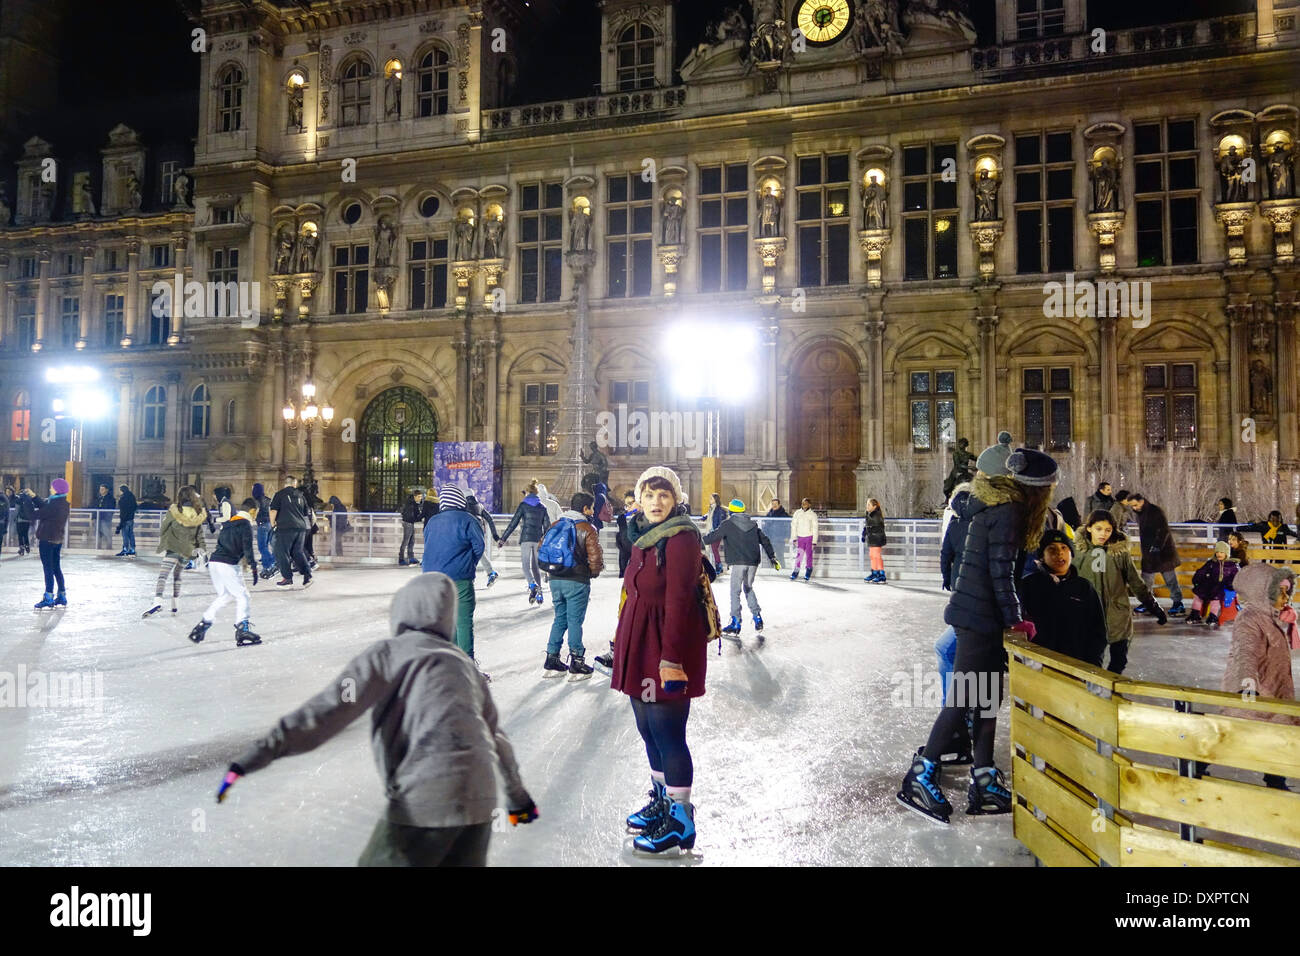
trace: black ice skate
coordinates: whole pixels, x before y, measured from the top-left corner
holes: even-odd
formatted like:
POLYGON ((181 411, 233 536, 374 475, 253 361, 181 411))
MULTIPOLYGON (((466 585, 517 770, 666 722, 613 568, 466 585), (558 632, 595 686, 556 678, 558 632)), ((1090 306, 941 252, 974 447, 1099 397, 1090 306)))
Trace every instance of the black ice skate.
POLYGON ((162 604, 155 604, 154 606, 142 613, 142 619, 146 619, 156 613, 162 610, 162 604))
POLYGON ((544 663, 544 672, 542 676, 545 678, 550 678, 559 677, 569 672, 569 668, 561 661, 558 653, 554 654, 547 653, 544 663))
POLYGON ((250 621, 247 618, 235 626, 235 636, 237 646, 253 645, 262 643, 261 637, 252 631, 250 621))
POLYGON ((572 682, 590 679, 594 672, 593 668, 586 664, 583 656, 575 656, 571 654, 569 660, 568 670, 570 675, 569 682, 572 682))
POLYGON ((205 620, 201 620, 192 630, 187 637, 194 643, 201 643, 205 638, 207 630, 213 625, 205 620))
POLYGON ((599 655, 594 658, 594 663, 604 668, 612 670, 614 654, 614 645, 611 641, 608 654, 603 655, 599 655))
POLYGON ((904 806, 938 822, 947 824, 953 809, 940 788, 940 766, 918 753, 913 758, 911 767, 903 781, 901 790, 897 795, 898 802, 904 806))
POLYGON ((970 815, 993 815, 1010 813, 1013 805, 1012 794, 1006 786, 1002 772, 995 767, 972 768, 968 794, 968 807, 966 812, 970 815))

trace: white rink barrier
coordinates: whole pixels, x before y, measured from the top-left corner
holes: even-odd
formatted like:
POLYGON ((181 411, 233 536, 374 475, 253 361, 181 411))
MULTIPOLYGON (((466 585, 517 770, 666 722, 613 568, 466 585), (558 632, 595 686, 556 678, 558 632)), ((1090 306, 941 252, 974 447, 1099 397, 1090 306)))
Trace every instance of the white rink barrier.
MULTIPOLYGON (((395 565, 402 532, 400 516, 393 513, 347 513, 348 530, 334 534, 338 519, 331 514, 318 516, 314 551, 323 565, 395 565)), ((889 579, 938 585, 941 577, 939 519, 886 519, 885 568, 889 579)), ((861 541, 862 518, 821 518, 814 553, 814 579, 861 579, 869 573, 868 546, 861 541)), ((117 511, 72 510, 65 535, 65 551, 115 555, 121 548, 121 537, 115 535, 117 511)), ((789 533, 790 519, 755 518, 770 539, 784 571, 776 572, 763 557, 759 573, 764 576, 793 572, 795 545, 789 533)), ((136 557, 147 558, 155 555, 163 512, 140 510, 135 517, 136 557)), ((1180 544, 1212 545, 1216 539, 1215 524, 1173 524, 1176 541, 1180 544)), ((517 527, 507 548, 493 548, 490 557, 499 570, 520 568, 517 527)), ((613 522, 604 527, 600 536, 607 572, 617 573, 618 555, 613 522)), ((6 550, 17 545, 13 510, 4 544, 6 550)), ((510 515, 495 515, 494 520, 498 533, 505 531, 510 515)), ((416 555, 423 554, 423 540, 417 528, 416 555)), ((1132 539, 1137 536, 1136 526, 1130 525, 1126 532, 1132 539)), ((212 547, 216 538, 205 532, 212 547)), ((35 542, 35 523, 30 538, 35 542)), ((705 522, 695 522, 703 531, 705 522)))

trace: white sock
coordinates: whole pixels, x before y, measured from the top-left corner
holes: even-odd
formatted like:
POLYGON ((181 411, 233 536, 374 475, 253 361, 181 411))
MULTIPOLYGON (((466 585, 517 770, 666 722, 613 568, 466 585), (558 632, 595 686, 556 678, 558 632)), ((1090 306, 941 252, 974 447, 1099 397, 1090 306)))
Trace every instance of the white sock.
POLYGON ((652 782, 657 784, 661 787, 666 786, 666 781, 664 773, 659 771, 655 771, 651 770, 652 782))
POLYGON ((690 804, 691 787, 667 787, 667 796, 673 803, 690 804))

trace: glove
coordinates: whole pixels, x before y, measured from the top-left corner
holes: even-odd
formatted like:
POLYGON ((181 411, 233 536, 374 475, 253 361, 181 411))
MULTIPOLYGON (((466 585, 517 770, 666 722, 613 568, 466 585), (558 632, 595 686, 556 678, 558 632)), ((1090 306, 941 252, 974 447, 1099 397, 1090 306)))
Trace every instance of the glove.
POLYGON ((946 591, 951 592, 952 589, 950 581, 945 580, 942 584, 942 590, 946 591))
POLYGON ((525 806, 517 809, 509 809, 508 814, 509 820, 512 826, 531 823, 540 816, 538 808, 530 797, 525 806))
POLYGON ((1168 615, 1158 604, 1153 607, 1153 613, 1159 625, 1165 625, 1168 620, 1168 615))
POLYGON ((667 662, 661 661, 659 670, 661 682, 665 691, 669 693, 679 693, 686 689, 688 681, 686 672, 678 665, 667 662))
POLYGON ((217 803, 223 803, 228 791, 234 784, 244 773, 243 767, 236 763, 232 763, 229 767, 217 794, 217 803))
POLYGON ((1028 620, 1023 620, 1012 626, 1010 630, 1024 633, 1031 642, 1035 640, 1037 631, 1033 622, 1028 620))
POLYGON ((779 560, 773 560, 773 566, 775 570, 781 570, 781 564, 779 560))

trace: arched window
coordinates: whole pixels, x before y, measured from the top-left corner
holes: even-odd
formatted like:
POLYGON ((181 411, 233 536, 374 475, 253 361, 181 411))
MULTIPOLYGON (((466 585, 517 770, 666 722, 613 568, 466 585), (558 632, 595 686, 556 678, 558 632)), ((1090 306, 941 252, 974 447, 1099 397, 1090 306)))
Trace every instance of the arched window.
POLYGON ((25 442, 29 440, 31 409, 30 394, 24 390, 20 390, 14 395, 13 407, 10 418, 9 440, 19 442, 25 442))
POLYGON ((217 132, 234 132, 242 129, 242 109, 245 85, 245 74, 239 66, 231 65, 221 73, 218 82, 217 132))
POLYGON ((368 124, 371 120, 372 76, 372 68, 368 60, 358 56, 346 62, 340 72, 341 84, 341 126, 356 126, 368 124))
POLYGON ((201 384, 194 389, 191 400, 191 421, 190 438, 209 438, 210 430, 211 402, 209 392, 205 385, 201 384))
POLYGON ((151 387, 145 394, 143 409, 143 423, 142 438, 146 440, 162 440, 165 434, 166 400, 165 390, 161 385, 151 387))
POLYGON ((638 22, 628 26, 621 34, 616 49, 618 90, 625 91, 653 88, 655 79, 654 60, 655 33, 647 23, 638 22))
POLYGON ((439 47, 434 47, 427 51, 420 57, 417 69, 417 117, 426 117, 446 114, 449 110, 450 70, 450 58, 448 53, 439 47))
POLYGON ((227 402, 225 409, 225 435, 237 434, 236 404, 236 400, 232 399, 227 402))

